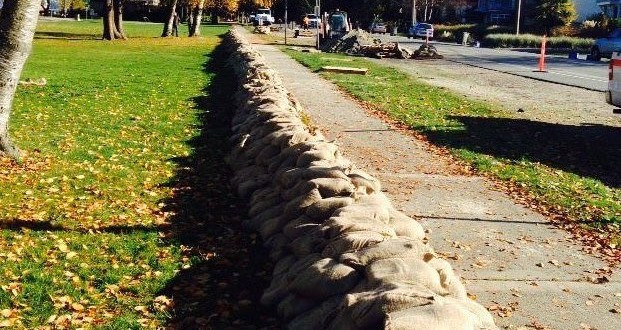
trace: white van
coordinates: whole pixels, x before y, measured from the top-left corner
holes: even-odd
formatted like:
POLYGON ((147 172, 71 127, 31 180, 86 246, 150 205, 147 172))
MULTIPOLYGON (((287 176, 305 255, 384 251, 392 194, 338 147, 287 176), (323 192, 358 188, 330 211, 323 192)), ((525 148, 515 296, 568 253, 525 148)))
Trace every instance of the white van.
MULTIPOLYGON (((605 94, 606 102, 617 107, 621 107, 621 52, 613 52, 609 64, 609 76, 608 89, 605 94)), ((613 112, 617 113, 621 112, 621 109, 617 109, 613 112)))

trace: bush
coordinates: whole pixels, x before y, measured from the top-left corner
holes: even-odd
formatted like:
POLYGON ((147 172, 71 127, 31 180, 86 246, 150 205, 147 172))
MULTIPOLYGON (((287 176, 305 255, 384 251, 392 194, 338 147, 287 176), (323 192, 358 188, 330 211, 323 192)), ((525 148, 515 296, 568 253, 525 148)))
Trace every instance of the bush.
MULTIPOLYGON (((491 34, 483 39, 483 44, 488 47, 509 48, 536 48, 540 47, 542 37, 537 35, 527 34, 518 35, 510 34, 491 34)), ((570 37, 549 37, 547 42, 548 48, 550 48, 584 50, 590 49, 593 44, 593 39, 570 37)))
POLYGON ((436 24, 438 25, 434 25, 434 37, 439 40, 452 42, 453 41, 461 41, 461 39, 463 32, 468 32, 475 39, 480 40, 489 34, 506 33, 513 32, 513 28, 506 26, 496 26, 498 25, 489 26, 478 24, 468 24, 446 25, 436 24))

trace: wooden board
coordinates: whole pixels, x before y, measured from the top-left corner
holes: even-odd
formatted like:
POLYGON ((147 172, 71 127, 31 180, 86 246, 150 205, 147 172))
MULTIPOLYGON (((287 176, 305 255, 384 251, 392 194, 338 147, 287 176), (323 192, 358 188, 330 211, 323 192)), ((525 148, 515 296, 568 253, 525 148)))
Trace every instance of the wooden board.
POLYGON ((321 68, 322 71, 333 72, 339 73, 356 74, 366 75, 369 69, 365 68, 360 68, 344 67, 326 66, 321 68))

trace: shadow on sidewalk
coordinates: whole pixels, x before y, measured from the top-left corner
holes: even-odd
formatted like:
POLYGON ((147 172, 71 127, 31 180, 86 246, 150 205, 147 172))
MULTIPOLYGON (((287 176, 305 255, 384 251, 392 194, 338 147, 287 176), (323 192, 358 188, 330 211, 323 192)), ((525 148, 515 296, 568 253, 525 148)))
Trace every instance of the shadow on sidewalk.
POLYGON ((454 116, 447 118, 462 122, 465 130, 443 130, 425 132, 432 142, 453 148, 462 148, 494 156, 519 161, 525 159, 547 165, 551 167, 599 180, 611 187, 617 188, 621 186, 621 172, 618 168, 621 161, 621 128, 601 125, 584 125, 580 126, 556 124, 519 119, 454 116))
POLYGON ((235 80, 224 64, 227 56, 220 45, 207 59, 204 69, 206 75, 211 77, 211 82, 205 90, 205 95, 192 99, 196 105, 196 114, 200 119, 200 134, 187 142, 194 151, 189 155, 172 160, 177 164, 177 173, 168 183, 173 190, 173 197, 163 201, 166 205, 165 210, 173 213, 167 239, 181 246, 189 268, 181 270, 160 294, 172 297, 175 303, 174 312, 168 326, 172 329, 213 329, 276 328, 276 318, 273 312, 261 306, 258 301, 264 289, 269 283, 271 266, 255 235, 242 231, 240 223, 246 211, 244 203, 235 197, 229 185, 232 174, 224 160, 229 151, 227 141, 234 108, 231 103, 235 80))

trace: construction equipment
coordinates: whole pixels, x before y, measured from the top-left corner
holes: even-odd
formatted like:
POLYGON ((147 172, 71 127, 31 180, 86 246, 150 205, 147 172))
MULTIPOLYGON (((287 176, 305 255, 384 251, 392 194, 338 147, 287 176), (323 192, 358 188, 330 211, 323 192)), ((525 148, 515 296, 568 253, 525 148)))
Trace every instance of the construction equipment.
POLYGON ((347 34, 351 29, 351 25, 348 18, 347 12, 337 10, 330 13, 327 18, 326 31, 326 36, 329 38, 340 38, 347 34))

